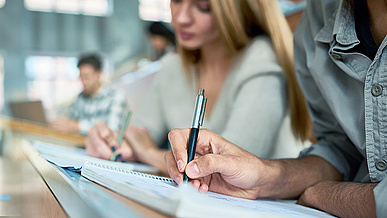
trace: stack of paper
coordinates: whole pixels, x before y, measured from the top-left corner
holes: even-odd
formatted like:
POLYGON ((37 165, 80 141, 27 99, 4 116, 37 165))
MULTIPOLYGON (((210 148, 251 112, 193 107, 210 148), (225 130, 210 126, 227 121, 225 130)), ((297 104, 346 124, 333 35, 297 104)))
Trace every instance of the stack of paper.
POLYGON ((278 201, 264 200, 251 200, 233 197, 215 193, 202 194, 194 190, 189 186, 178 186, 172 179, 164 177, 160 177, 148 174, 130 171, 114 166, 109 166, 99 163, 85 162, 81 171, 81 175, 114 191, 169 215, 181 217, 333 217, 328 214, 317 210, 291 203, 278 201))

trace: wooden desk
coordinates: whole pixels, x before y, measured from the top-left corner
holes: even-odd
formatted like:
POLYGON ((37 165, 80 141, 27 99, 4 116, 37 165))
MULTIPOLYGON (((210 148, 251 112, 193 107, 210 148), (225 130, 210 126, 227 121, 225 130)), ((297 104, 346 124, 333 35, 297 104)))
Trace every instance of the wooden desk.
MULTIPOLYGON (((12 152, 18 152, 22 151, 22 154, 12 158, 8 157, 0 157, 0 195, 10 196, 11 200, 0 201, 0 216, 52 217, 105 217, 110 215, 115 216, 119 214, 131 217, 167 217, 167 216, 111 191, 80 176, 79 174, 68 171, 77 177, 79 181, 73 181, 75 177, 71 178, 63 176, 64 170, 58 167, 53 166, 40 156, 28 141, 19 138, 13 145, 12 152)), ((17 137, 23 137, 22 133, 17 137)))
POLYGON ((86 138, 84 135, 71 133, 66 133, 59 131, 53 129, 47 126, 41 124, 29 122, 29 121, 10 118, 4 117, 0 117, 0 124, 3 128, 24 133, 24 135, 36 135, 43 136, 44 140, 50 139, 58 141, 58 139, 64 141, 80 146, 84 146, 84 142, 86 138))
POLYGON ((41 177, 29 162, 28 160, 13 160, 8 158, 0 157, 0 193, 10 197, 10 199, 5 201, 0 201, 0 216, 12 216, 35 217, 66 217, 65 213, 41 177))

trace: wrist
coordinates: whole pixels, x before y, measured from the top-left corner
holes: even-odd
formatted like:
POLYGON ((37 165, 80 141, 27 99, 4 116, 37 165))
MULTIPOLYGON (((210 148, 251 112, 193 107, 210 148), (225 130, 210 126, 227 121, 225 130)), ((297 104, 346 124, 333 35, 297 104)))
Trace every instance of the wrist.
MULTIPOLYGON (((262 171, 258 172, 261 174, 265 174, 265 178, 262 180, 258 181, 257 189, 259 190, 256 197, 259 198, 275 198, 280 195, 281 195, 281 190, 279 190, 281 185, 281 175, 283 175, 283 170, 284 170, 282 166, 278 161, 268 160, 259 159, 261 163, 260 164, 262 171)), ((258 178, 262 177, 263 176, 259 176, 258 178)))
POLYGON ((141 145, 141 148, 137 148, 136 151, 136 156, 138 161, 144 163, 149 164, 147 165, 152 165, 155 160, 155 158, 157 155, 156 147, 150 146, 145 146, 141 145))
POLYGON ((140 158, 139 161, 147 164, 156 168, 159 172, 166 173, 167 176, 168 174, 168 173, 164 159, 164 156, 166 151, 165 150, 161 150, 155 147, 150 147, 152 148, 147 148, 144 153, 140 158))

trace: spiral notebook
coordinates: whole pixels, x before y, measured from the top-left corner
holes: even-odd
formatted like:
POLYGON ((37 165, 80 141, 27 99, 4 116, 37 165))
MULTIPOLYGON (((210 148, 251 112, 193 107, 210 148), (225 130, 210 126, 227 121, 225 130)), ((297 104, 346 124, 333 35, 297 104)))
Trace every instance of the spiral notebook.
POLYGON ((103 164, 116 166, 125 169, 129 170, 133 170, 151 173, 156 173, 156 168, 143 164, 139 163, 127 162, 113 162, 106 160, 96 158, 89 156, 84 148, 66 147, 53 144, 36 141, 32 141, 33 146, 39 153, 39 155, 51 163, 61 167, 65 169, 71 170, 76 172, 80 172, 82 166, 85 161, 90 161, 103 164))
POLYGON ((134 171, 127 170, 116 166, 111 166, 99 163, 87 162, 82 166, 81 175, 91 180, 116 192, 141 203, 171 216, 184 217, 333 217, 323 212, 287 202, 267 200, 251 200, 228 196, 216 193, 210 192, 206 194, 202 194, 194 190, 190 185, 184 186, 178 186, 172 179, 134 171))

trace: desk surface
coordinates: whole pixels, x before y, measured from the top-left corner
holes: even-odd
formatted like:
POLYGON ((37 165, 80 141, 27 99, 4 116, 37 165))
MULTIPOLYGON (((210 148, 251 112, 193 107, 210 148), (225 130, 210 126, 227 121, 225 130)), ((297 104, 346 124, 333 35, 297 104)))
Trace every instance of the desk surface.
POLYGON ((19 153, 22 149, 22 155, 18 155, 17 158, 0 157, 0 194, 2 198, 9 197, 9 200, 0 200, 0 216, 16 216, 39 217, 68 217, 66 216, 95 217, 106 216, 106 214, 122 214, 133 217, 167 217, 167 216, 140 204, 90 181, 73 172, 80 180, 76 182, 83 183, 78 187, 74 187, 74 183, 64 176, 60 168, 56 168, 38 155, 27 140, 18 139, 14 140, 13 151, 19 153))
POLYGON ((0 158, 0 193, 5 197, 9 197, 9 200, 0 201, 0 216, 17 216, 40 217, 66 217, 65 213, 41 177, 33 167, 26 159, 22 160, 15 160, 4 158, 0 158))

